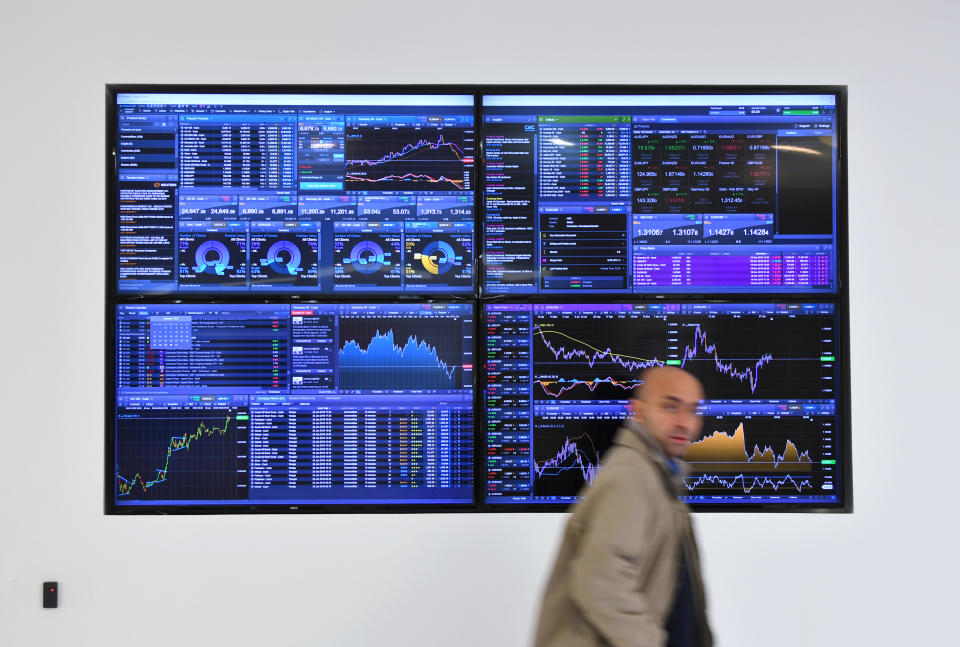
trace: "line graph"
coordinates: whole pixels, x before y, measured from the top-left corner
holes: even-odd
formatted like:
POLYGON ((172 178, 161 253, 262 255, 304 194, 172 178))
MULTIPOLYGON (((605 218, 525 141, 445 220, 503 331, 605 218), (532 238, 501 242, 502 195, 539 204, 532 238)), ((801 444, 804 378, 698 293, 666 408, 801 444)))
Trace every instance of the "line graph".
POLYGON ((718 496, 808 494, 833 491, 833 464, 835 460, 833 413, 803 412, 787 407, 792 413, 754 413, 732 415, 704 416, 704 430, 699 438, 688 447, 684 458, 689 470, 684 482, 691 492, 718 496))
POLYGON ((424 149, 435 151, 448 147, 453 154, 457 159, 462 161, 464 154, 463 150, 457 143, 445 141, 443 132, 441 130, 436 142, 422 138, 415 143, 404 145, 399 151, 388 153, 375 160, 357 159, 347 159, 347 166, 376 166, 400 158, 414 154, 424 149))
POLYGON ((455 369, 440 358, 435 347, 411 335, 402 345, 394 341, 394 333, 392 329, 383 333, 379 332, 364 346, 355 340, 349 340, 340 351, 341 388, 385 388, 390 386, 412 388, 434 388, 452 387, 455 369), (388 371, 393 373, 392 377, 398 378, 396 382, 377 383, 370 373, 384 374, 388 371))
POLYGON ((717 371, 732 378, 749 384, 751 393, 756 392, 759 372, 766 365, 773 361, 773 355, 769 353, 763 354, 753 365, 743 369, 736 368, 733 362, 725 362, 720 359, 716 345, 708 343, 707 334, 702 328, 700 324, 696 324, 694 335, 694 343, 685 347, 681 367, 686 368, 689 361, 699 358, 700 351, 711 356, 717 371))
POLYGON ((554 380, 544 379, 539 379, 534 382, 546 395, 556 398, 562 397, 566 392, 576 390, 584 386, 591 394, 595 393, 609 385, 610 387, 617 388, 623 391, 623 398, 628 398, 635 387, 642 383, 641 379, 619 380, 611 376, 580 380, 560 378, 554 380))
POLYGON ((363 190, 375 185, 378 190, 408 190, 417 188, 435 190, 442 188, 450 190, 467 190, 471 189, 469 169, 473 168, 472 141, 466 128, 436 128, 353 126, 347 129, 345 153, 345 189, 350 190, 363 190))
MULTIPOLYGON (((604 471, 603 460, 622 421, 631 415, 629 397, 649 367, 672 366, 690 371, 706 385, 698 409, 697 432, 685 457, 683 498, 695 504, 793 501, 797 503, 836 502, 843 456, 834 390, 839 375, 836 315, 821 304, 784 304, 692 302, 652 304, 537 301, 529 304, 490 304, 484 312, 487 363, 485 392, 488 501, 504 495, 533 503, 574 501, 604 471)), ((655 399, 669 412, 670 396, 655 399)))
POLYGON ((615 352, 609 347, 601 350, 581 340, 576 339, 562 332, 554 330, 547 330, 542 326, 534 326, 534 334, 539 335, 541 340, 554 356, 555 359, 583 359, 592 369, 599 360, 608 360, 617 364, 629 371, 634 372, 649 367, 663 365, 665 361, 654 358, 641 358, 615 352), (562 345, 557 346, 547 337, 548 333, 569 339, 575 343, 582 345, 582 349, 573 348, 569 349, 562 345))
MULTIPOLYGON (((759 472, 811 472, 813 465, 809 450, 800 451, 795 443, 789 437, 776 444, 784 448, 779 454, 768 444, 754 443, 752 451, 748 451, 744 424, 742 421, 732 434, 719 430, 705 436, 688 447, 684 459, 693 471, 722 472, 736 472, 744 470, 759 472)), ((769 420, 765 423, 757 420, 755 424, 759 427, 766 424, 768 434, 776 429, 777 423, 781 420, 769 420)), ((798 424, 803 424, 802 420, 798 422, 790 421, 792 429, 799 432, 798 424)), ((812 431, 816 434, 816 427, 811 427, 812 431)))
POLYGON ((117 421, 117 465, 115 470, 116 492, 117 499, 229 499, 238 497, 238 473, 246 459, 238 456, 238 444, 247 440, 249 415, 239 407, 200 407, 186 404, 181 407, 148 408, 119 406, 117 421))
POLYGON ((834 366, 834 347, 831 316, 808 315, 799 317, 779 316, 695 316, 685 315, 672 318, 669 327, 669 345, 677 349, 679 365, 697 376, 703 384, 707 398, 833 398, 834 366))
POLYGON ((339 388, 351 390, 390 389, 437 389, 446 390, 459 388, 462 381, 463 339, 460 322, 452 318, 393 319, 389 318, 352 318, 342 317, 340 321, 341 346, 339 353, 339 388))
POLYGON ((419 184, 423 183, 432 184, 439 184, 448 183, 459 189, 464 189, 464 180, 449 178, 441 176, 435 178, 427 174, 407 173, 400 175, 392 174, 374 178, 369 178, 362 175, 351 173, 346 173, 345 178, 348 183, 353 182, 361 182, 377 184, 386 183, 419 184))
POLYGON ((118 491, 120 496, 128 495, 138 486, 145 494, 148 489, 167 480, 167 476, 171 457, 175 452, 183 450, 189 451, 192 443, 205 436, 209 437, 215 435, 222 437, 226 434, 230 420, 228 416, 221 427, 207 427, 204 421, 200 422, 195 432, 171 438, 167 448, 163 467, 156 470, 156 477, 151 480, 145 480, 138 471, 130 480, 117 473, 118 491))
POLYGON ((600 470, 601 459, 612 443, 613 438, 622 421, 621 412, 614 412, 604 416, 580 415, 564 406, 561 412, 535 414, 533 430, 533 466, 534 472, 533 493, 538 496, 575 496, 586 484, 592 484, 600 470))
POLYGON ((731 477, 709 474, 685 478, 684 483, 687 489, 692 492, 700 492, 707 490, 728 494, 731 489, 741 489, 744 494, 750 494, 755 490, 762 490, 778 492, 785 487, 794 490, 799 494, 803 493, 804 489, 813 490, 814 486, 811 478, 802 478, 786 475, 782 477, 748 476, 741 474, 731 477))
POLYGON ((552 475, 571 470, 580 472, 580 476, 584 482, 592 484, 599 470, 599 457, 596 448, 588 435, 584 434, 572 439, 566 438, 563 445, 554 457, 540 463, 536 463, 534 467, 537 479, 546 475, 552 475), (584 449, 580 449, 579 443, 584 444, 584 449), (564 465, 570 460, 571 464, 564 465))
POLYGON ((534 342, 534 398, 541 400, 587 399, 625 401, 640 382, 639 375, 644 369, 667 364, 666 329, 663 319, 554 319, 543 317, 532 326, 534 342))

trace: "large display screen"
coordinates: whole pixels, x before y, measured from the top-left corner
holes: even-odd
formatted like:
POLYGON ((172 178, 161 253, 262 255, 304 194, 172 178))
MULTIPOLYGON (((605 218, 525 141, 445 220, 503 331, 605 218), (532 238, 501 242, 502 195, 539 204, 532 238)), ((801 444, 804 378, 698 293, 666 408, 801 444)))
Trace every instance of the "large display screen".
POLYGON ((116 100, 115 181, 117 291, 121 293, 285 293, 312 294, 474 293, 474 216, 475 150, 474 97, 470 95, 339 95, 118 93, 116 100))
POLYGON ((302 511, 554 511, 566 509, 595 478, 644 369, 668 364, 689 370, 704 383, 703 431, 690 447, 684 500, 700 510, 851 510, 846 225, 846 89, 841 86, 262 86, 108 85, 106 96, 106 310, 104 503, 107 514, 302 511))
POLYGON ((493 295, 588 293, 656 294, 763 293, 836 293, 838 285, 837 261, 839 138, 838 108, 835 94, 653 95, 485 95, 482 100, 482 135, 484 142, 484 290, 493 295))
POLYGON ((352 304, 153 304, 122 304, 116 307, 116 396, 114 448, 116 506, 368 504, 469 504, 473 502, 473 360, 474 338, 473 305, 460 303, 352 304))
POLYGON ((601 458, 623 420, 630 415, 627 402, 645 368, 669 365, 684 368, 703 381, 703 431, 687 452, 686 501, 696 504, 783 504, 832 505, 841 500, 839 395, 838 318, 833 303, 755 304, 658 303, 582 304, 486 304, 483 325, 487 337, 483 394, 486 427, 486 502, 497 504, 552 504, 572 502, 599 471, 601 458))

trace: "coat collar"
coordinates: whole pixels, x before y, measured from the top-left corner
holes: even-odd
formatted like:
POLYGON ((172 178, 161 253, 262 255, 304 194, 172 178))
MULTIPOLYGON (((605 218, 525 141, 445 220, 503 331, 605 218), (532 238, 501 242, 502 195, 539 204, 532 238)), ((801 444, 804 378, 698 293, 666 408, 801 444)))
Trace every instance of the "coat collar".
POLYGON ((612 443, 634 450, 656 465, 661 476, 679 495, 684 489, 683 478, 687 473, 687 467, 684 461, 680 460, 672 461, 679 469, 673 471, 670 467, 668 458, 660 446, 647 430, 644 424, 632 418, 627 418, 613 439, 612 443))

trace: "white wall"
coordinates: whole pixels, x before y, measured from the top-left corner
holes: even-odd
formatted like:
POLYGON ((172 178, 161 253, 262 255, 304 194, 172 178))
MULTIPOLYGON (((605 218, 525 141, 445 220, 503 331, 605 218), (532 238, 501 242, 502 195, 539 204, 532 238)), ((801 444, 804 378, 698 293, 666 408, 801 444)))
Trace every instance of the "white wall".
POLYGON ((536 2, 422 2, 316 4, 243 0, 130 2, 4 3, 0 11, 0 184, 2 392, 3 425, 0 436, 0 645, 23 645, 522 645, 528 639, 538 594, 564 518, 558 515, 241 516, 116 518, 102 515, 103 134, 105 82, 292 83, 380 82, 847 83, 850 87, 849 129, 855 515, 698 515, 716 633, 724 647, 938 644, 952 622, 958 573, 954 434, 956 344, 958 139, 958 2, 865 2, 536 2), (40 582, 61 581, 61 609, 40 609, 40 582))

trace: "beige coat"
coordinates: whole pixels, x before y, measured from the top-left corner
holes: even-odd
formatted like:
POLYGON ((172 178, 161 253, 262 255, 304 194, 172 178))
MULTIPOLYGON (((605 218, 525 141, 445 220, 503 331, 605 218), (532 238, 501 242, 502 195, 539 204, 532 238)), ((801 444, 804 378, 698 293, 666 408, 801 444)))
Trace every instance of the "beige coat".
POLYGON ((669 473, 664 455, 639 422, 628 420, 616 435, 612 449, 604 456, 603 466, 591 487, 584 490, 582 500, 574 506, 552 574, 547 583, 534 643, 536 647, 664 647, 667 637, 664 627, 671 610, 676 586, 679 551, 685 550, 692 584, 701 647, 713 645, 707 622, 699 561, 687 506, 678 499, 682 484, 669 473))

